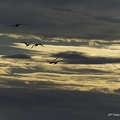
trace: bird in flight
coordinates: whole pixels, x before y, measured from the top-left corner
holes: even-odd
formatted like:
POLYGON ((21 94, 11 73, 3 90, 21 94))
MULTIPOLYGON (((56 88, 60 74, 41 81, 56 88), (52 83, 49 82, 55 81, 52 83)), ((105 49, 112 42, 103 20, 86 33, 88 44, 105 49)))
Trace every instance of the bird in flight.
POLYGON ((31 49, 35 46, 42 45, 40 46, 44 47, 43 44, 39 43, 35 43, 37 44, 33 44, 31 48, 31 49))
POLYGON ((60 57, 55 58, 55 59, 51 61, 46 61, 49 62, 51 64, 56 64, 60 61, 55 61, 60 57))
POLYGON ((27 23, 23 24, 16 24, 9 26, 12 27, 17 27, 21 25, 26 25, 27 23))
POLYGON ((28 42, 29 43, 25 42, 20 42, 23 43, 27 46, 29 46, 30 45, 32 41, 28 42))

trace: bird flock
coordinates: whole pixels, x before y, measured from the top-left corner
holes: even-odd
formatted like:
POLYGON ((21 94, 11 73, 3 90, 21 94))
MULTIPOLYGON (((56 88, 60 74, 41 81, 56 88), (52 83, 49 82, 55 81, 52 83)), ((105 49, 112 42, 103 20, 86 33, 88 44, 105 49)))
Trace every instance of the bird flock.
MULTIPOLYGON (((40 45, 40 46, 44 47, 44 45, 42 43, 35 43, 35 44, 32 44, 32 41, 29 42, 21 42, 21 43, 24 43, 27 46, 33 45, 31 46, 31 50, 34 47, 40 45)), ((61 61, 58 61, 57 59, 60 57, 57 57, 51 61, 47 61, 49 64, 56 64, 61 61), (56 60, 57 60, 57 61, 56 60)), ((17 23, 17 24, 10 25, 10 27, 19 27, 20 25, 27 25, 27 23, 24 23, 22 24, 22 23, 17 23)))

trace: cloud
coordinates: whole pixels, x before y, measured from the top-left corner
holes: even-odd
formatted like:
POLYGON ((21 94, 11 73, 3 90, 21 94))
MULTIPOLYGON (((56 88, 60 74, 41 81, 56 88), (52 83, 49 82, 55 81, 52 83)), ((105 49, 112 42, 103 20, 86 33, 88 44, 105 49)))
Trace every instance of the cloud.
POLYGON ((94 88, 89 91, 96 92, 105 93, 109 93, 110 90, 107 88, 94 88))
MULTIPOLYGON (((77 116, 78 119, 83 118, 85 118, 85 114, 89 119, 92 116, 107 117, 108 113, 112 112, 111 111, 115 113, 119 111, 120 109, 119 105, 120 107, 119 99, 120 101, 119 95, 113 94, 108 94, 92 92, 73 91, 61 90, 47 90, 27 89, 22 89, 16 88, 12 89, 8 88, 9 89, 2 89, 1 87, 0 92, 0 104, 2 109, 6 110, 10 109, 10 111, 22 108, 22 110, 26 110, 27 107, 28 108, 30 109, 26 111, 33 110, 35 110, 35 112, 40 114, 39 110, 44 113, 45 116, 48 115, 48 111, 52 111, 53 110, 57 112, 59 111, 60 112, 62 117, 64 116, 69 117, 69 116, 73 117, 77 116), (90 97, 93 96, 95 97, 90 97), (34 109, 37 108, 36 110, 34 109), (92 112, 91 110, 92 108, 92 112)), ((50 114, 55 117, 55 116, 58 117, 58 114, 52 114, 54 113, 50 114)), ((14 114, 15 115, 16 115, 15 111, 14 114)), ((42 115, 41 113, 40 117, 42 115)), ((26 115, 25 113, 24 116, 26 115)), ((29 116, 31 115, 30 113, 29 116)), ((51 116, 50 119, 51 120, 51 116)))
POLYGON ((119 93, 120 95, 120 88, 116 89, 114 89, 113 92, 115 93, 119 93))
MULTIPOLYGON (((72 12, 72 10, 67 8, 54 7, 46 6, 42 6, 44 7, 55 10, 63 12, 72 12)), ((61 20, 61 22, 62 22, 62 21, 61 20)))
POLYGON ((35 81, 31 81, 25 80, 27 81, 21 80, 6 80, 8 79, 4 80, 7 82, 3 84, 8 88, 17 88, 32 89, 50 89, 50 87, 54 88, 58 88, 56 87, 62 85, 60 84, 56 84, 52 82, 46 81, 37 81, 33 80, 35 81))
POLYGON ((63 71, 68 71, 68 73, 71 72, 79 73, 90 74, 102 74, 111 73, 111 72, 103 70, 95 69, 90 68, 92 69, 89 68, 75 68, 71 67, 71 68, 66 67, 62 67, 63 71))
POLYGON ((28 35, 14 34, 10 34, 0 33, 0 36, 2 36, 16 39, 35 39, 40 40, 44 37, 42 36, 38 36, 32 35, 28 35))
POLYGON ((83 59, 87 57, 83 54, 85 53, 81 53, 74 51, 69 51, 65 52, 61 52, 51 56, 55 57, 59 57, 67 59, 79 59, 83 58, 83 59))
POLYGON ((2 56, 2 58, 6 58, 17 59, 30 59, 32 58, 28 55, 24 54, 17 54, 13 55, 6 55, 2 56))
POLYGON ((56 57, 58 57, 63 58, 66 63, 73 64, 99 64, 114 63, 120 63, 120 59, 118 58, 114 58, 100 57, 94 57, 88 56, 82 53, 73 51, 69 51, 65 52, 60 52, 51 56, 56 57))
POLYGON ((44 0, 37 1, 39 0, 33 1, 34 0, 26 1, 9 1, 7 0, 6 2, 2 1, 1 2, 0 6, 1 10, 0 12, 2 16, 1 17, 1 24, 0 22, 1 27, 0 30, 4 33, 20 34, 43 35, 47 36, 68 37, 76 38, 89 39, 104 39, 108 40, 119 39, 120 37, 119 32, 120 34, 120 24, 119 26, 120 21, 119 12, 120 14, 119 4, 120 2, 117 0, 116 1, 110 0, 96 0, 98 1, 92 0, 89 2, 88 0, 82 1, 84 0, 76 0, 72 1, 64 0, 66 1, 53 0, 49 1, 49 0, 42 1, 44 0), (25 26, 21 26, 17 28, 18 29, 9 27, 9 25, 17 23, 25 23, 25 22, 29 23, 25 26), (22 10, 21 8, 22 5, 22 10), (102 10, 101 8, 102 5, 102 10))

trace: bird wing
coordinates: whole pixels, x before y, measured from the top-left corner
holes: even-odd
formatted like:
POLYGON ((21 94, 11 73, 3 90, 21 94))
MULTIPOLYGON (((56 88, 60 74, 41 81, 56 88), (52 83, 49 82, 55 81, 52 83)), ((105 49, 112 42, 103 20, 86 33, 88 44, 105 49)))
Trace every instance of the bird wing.
POLYGON ((32 49, 34 45, 32 45, 31 49, 32 49))
POLYGON ((58 56, 57 58, 56 58, 51 62, 53 62, 59 58, 58 56))
POLYGON ((43 46, 44 47, 42 43, 41 46, 43 46))
POLYGON ((36 45, 40 45, 44 47, 43 44, 39 43, 36 45))

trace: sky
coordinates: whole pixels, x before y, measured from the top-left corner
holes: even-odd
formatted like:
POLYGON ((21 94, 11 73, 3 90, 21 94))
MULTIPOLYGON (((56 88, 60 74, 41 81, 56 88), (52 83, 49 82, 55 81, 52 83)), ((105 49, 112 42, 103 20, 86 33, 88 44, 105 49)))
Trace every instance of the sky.
POLYGON ((5 1, 1 0, 0 3, 0 99, 0 118, 4 120, 22 120, 35 120, 42 119, 46 120, 61 119, 79 120, 82 119, 87 120, 91 118, 104 119, 102 120, 113 119, 119 119, 120 115, 120 48, 120 7, 120 1, 116 0, 39 0, 7 0, 5 1), (22 42, 31 42, 29 46, 27 46, 22 42), (57 64, 49 64, 53 60, 57 61, 57 64), (17 27, 13 26, 16 24, 22 24, 17 27), (36 46, 32 46, 35 44, 43 44, 36 46))

